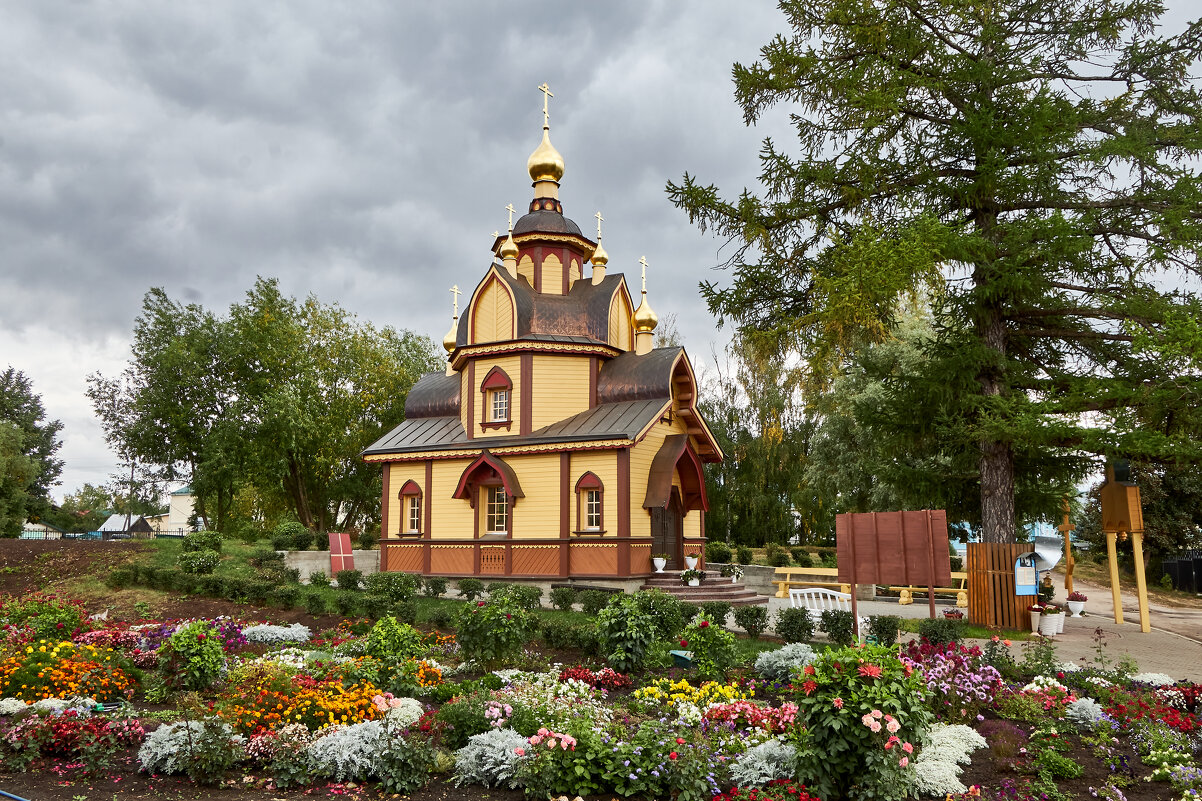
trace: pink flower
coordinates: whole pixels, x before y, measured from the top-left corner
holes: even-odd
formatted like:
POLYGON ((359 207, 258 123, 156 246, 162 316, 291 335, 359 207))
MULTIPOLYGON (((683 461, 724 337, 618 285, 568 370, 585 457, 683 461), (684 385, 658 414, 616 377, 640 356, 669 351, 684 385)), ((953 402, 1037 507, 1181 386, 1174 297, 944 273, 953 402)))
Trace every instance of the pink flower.
POLYGON ((526 752, 524 748, 515 748, 515 754, 519 756, 525 756, 526 752))
POLYGON ((907 767, 909 763, 908 757, 903 757, 899 762, 899 766, 903 768, 907 767))
POLYGON ((889 733, 893 734, 897 732, 900 728, 900 723, 896 719, 892 719, 886 724, 886 728, 889 733))
POLYGON ((873 720, 869 725, 869 727, 874 733, 878 733, 881 731, 882 727, 880 723, 873 720))
POLYGON ((872 717, 878 720, 882 718, 882 711, 878 709, 874 709, 870 713, 872 717))
POLYGON ((548 738, 546 745, 549 750, 553 750, 556 748, 557 744, 556 740, 552 738, 548 738))
POLYGON ((858 670, 859 676, 867 678, 879 678, 882 674, 882 668, 877 665, 869 663, 861 665, 858 670))
POLYGON ((839 697, 835 697, 832 702, 836 709, 842 709, 844 705, 843 700, 839 697))
POLYGON ((904 751, 908 754, 913 753, 913 745, 909 742, 904 742, 901 747, 903 751, 904 751))

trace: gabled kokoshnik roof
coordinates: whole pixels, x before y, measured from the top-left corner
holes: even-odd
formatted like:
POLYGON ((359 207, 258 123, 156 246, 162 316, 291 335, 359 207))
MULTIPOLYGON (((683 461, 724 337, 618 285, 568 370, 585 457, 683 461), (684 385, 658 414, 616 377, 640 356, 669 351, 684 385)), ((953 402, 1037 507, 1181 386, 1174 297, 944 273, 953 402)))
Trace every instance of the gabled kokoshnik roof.
POLYGON ((406 401, 406 420, 364 450, 363 457, 430 451, 520 447, 538 444, 559 444, 603 440, 634 440, 661 416, 671 402, 673 369, 684 349, 673 347, 654 350, 642 356, 630 351, 605 362, 600 369, 597 386, 597 406, 522 436, 501 436, 468 438, 459 416, 460 379, 458 374, 432 373, 422 376, 410 391, 406 401))

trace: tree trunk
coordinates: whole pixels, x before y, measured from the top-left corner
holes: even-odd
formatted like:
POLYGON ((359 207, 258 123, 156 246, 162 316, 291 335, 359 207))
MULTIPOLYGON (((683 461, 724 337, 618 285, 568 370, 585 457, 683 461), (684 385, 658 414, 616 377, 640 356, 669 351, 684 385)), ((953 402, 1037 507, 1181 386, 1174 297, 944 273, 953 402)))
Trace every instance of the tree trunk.
MULTIPOLYGON (((982 541, 997 543, 1016 542, 1014 493, 1015 489, 1014 455, 1011 443, 994 439, 981 439, 980 446, 979 473, 980 477, 982 541)), ((998 308, 991 305, 982 311, 977 330, 983 344, 995 354, 993 363, 984 365, 978 377, 984 397, 995 397, 1009 395, 1009 388, 1004 376, 1004 363, 1007 347, 1005 326, 998 308)))
MULTIPOLYGON (((286 484, 295 508, 299 522, 310 530, 314 530, 314 520, 308 504, 307 495, 305 491, 303 478, 300 472, 300 466, 296 459, 288 458, 289 473, 286 484)), ((319 530, 318 534, 325 533, 319 530)))

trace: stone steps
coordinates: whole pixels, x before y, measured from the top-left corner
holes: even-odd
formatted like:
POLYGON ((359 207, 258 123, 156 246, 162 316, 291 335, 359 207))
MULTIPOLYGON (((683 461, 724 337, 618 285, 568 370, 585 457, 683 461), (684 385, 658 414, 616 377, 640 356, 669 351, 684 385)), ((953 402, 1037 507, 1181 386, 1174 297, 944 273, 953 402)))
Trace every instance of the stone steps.
POLYGON ((639 589, 660 589, 687 602, 697 604, 709 601, 721 601, 736 606, 757 604, 766 605, 769 598, 759 595, 740 582, 733 582, 727 577, 714 576, 705 578, 696 588, 682 584, 680 580, 681 571, 663 571, 665 572, 652 574, 639 589))

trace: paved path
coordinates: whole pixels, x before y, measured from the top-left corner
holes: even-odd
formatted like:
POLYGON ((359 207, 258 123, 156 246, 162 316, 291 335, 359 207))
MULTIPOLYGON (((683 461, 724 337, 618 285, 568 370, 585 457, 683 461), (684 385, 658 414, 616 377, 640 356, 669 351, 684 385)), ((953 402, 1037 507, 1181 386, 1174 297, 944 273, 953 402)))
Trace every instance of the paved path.
MULTIPOLYGON (((1177 679, 1202 683, 1202 610, 1150 604, 1151 633, 1140 632, 1137 601, 1133 594, 1122 594, 1125 623, 1116 625, 1113 618, 1113 604, 1110 590, 1074 579, 1074 588, 1088 596, 1085 616, 1081 618, 1067 617, 1063 633, 1054 638, 1061 661, 1085 664, 1093 661, 1098 653, 1094 637, 1097 629, 1103 629, 1105 658, 1115 662, 1125 653, 1135 658, 1141 672, 1165 673, 1177 679)), ((860 601, 858 605, 861 615, 887 614, 910 618, 928 617, 928 605, 925 600, 902 606, 894 598, 872 601, 860 601)), ((769 598, 770 619, 775 619, 776 610, 787 607, 788 599, 769 598)), ((1063 606, 1065 592, 1058 584, 1056 602, 1063 606)), ((1021 658, 1021 643, 1015 643, 1012 648, 1016 658, 1021 658)), ((936 603, 937 614, 952 607, 946 603, 936 603)), ((1061 585, 1064 577, 1057 576, 1061 585)))

